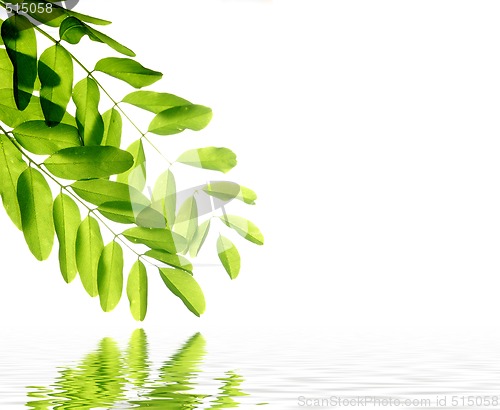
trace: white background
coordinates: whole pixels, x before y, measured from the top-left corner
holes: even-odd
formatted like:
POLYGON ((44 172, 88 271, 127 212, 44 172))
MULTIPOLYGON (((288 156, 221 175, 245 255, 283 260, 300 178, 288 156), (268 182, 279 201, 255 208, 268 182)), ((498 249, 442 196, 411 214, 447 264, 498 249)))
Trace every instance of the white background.
MULTIPOLYGON (((238 245, 243 260, 241 276, 232 283, 222 269, 200 268, 196 274, 206 293, 207 313, 198 320, 171 294, 152 270, 150 274, 150 303, 145 328, 165 329, 182 324, 199 330, 213 326, 294 325, 318 324, 329 328, 339 325, 495 325, 500 305, 497 288, 500 263, 500 57, 499 3, 495 1, 414 1, 168 0, 146 2, 82 0, 77 10, 112 20, 114 24, 102 30, 133 48, 144 65, 164 72, 164 79, 151 89, 171 92, 214 109, 214 121, 204 132, 152 138, 171 160, 188 147, 227 146, 237 152, 240 165, 227 177, 255 189, 259 195, 258 206, 236 209, 257 224, 266 235, 265 247, 258 247, 226 232, 238 245)), ((0 322, 4 325, 65 325, 119 326, 132 329, 136 324, 129 315, 126 295, 112 314, 101 313, 98 300, 87 297, 78 279, 66 286, 59 273, 56 248, 49 262, 39 263, 30 255, 23 238, 2 212, 0 216, 0 322)), ((91 66, 99 55, 110 55, 106 47, 86 40, 71 49, 91 66)), ((120 98, 127 91, 112 78, 100 77, 120 98)), ((149 117, 132 110, 139 123, 146 125, 149 117)), ((159 172, 165 165, 156 159, 149 164, 159 172)), ((214 248, 200 262, 213 262, 214 248)), ((193 172, 178 166, 175 173, 193 172)), ((131 142, 137 135, 126 136, 131 142)))

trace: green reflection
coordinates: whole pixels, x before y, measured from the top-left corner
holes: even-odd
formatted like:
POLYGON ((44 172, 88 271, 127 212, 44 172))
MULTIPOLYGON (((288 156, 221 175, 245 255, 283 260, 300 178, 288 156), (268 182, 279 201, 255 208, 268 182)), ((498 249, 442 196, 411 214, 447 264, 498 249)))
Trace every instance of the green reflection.
POLYGON ((155 371, 149 359, 147 336, 143 329, 137 329, 132 333, 127 347, 122 351, 116 342, 109 337, 101 340, 96 350, 86 355, 77 365, 60 369, 58 377, 50 387, 27 387, 29 400, 26 405, 30 409, 38 410, 61 409, 77 409, 88 410, 98 408, 109 409, 115 406, 122 408, 173 409, 195 409, 202 408, 219 409, 239 407, 238 397, 247 396, 240 387, 244 381, 243 377, 233 371, 228 371, 221 377, 212 377, 210 385, 216 382, 219 386, 217 392, 210 394, 201 394, 197 379, 202 373, 201 366, 206 354, 205 339, 198 333, 189 338, 179 350, 155 371))

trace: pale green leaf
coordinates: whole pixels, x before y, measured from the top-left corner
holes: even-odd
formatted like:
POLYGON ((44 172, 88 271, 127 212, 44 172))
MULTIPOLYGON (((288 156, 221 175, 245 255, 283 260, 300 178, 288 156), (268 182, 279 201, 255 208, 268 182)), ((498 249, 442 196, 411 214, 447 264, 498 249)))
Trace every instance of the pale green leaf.
POLYGON ((155 249, 147 251, 144 255, 150 257, 166 264, 175 268, 178 268, 192 273, 193 268, 192 264, 187 259, 180 255, 170 253, 160 250, 155 249))
POLYGON ((5 48, 0 48, 0 89, 7 89, 12 90, 13 86, 13 81, 14 69, 11 61, 5 48))
POLYGON ((144 206, 149 206, 150 202, 143 194, 134 188, 122 183, 100 179, 93 179, 95 180, 78 181, 73 183, 71 186, 76 194, 86 201, 98 206, 99 206, 107 202, 128 202, 144 206))
POLYGON ((26 17, 19 15, 13 15, 3 22, 1 29, 1 35, 6 47, 6 49, 13 66, 13 92, 16 105, 19 110, 23 110, 29 105, 34 88, 35 81, 37 77, 37 45, 36 36, 32 24, 26 17))
POLYGON ((104 247, 103 241, 98 222, 93 217, 89 216, 81 222, 77 233, 76 246, 76 255, 77 265, 81 280, 84 287, 88 294, 92 297, 98 296, 98 284, 97 280, 99 260, 104 247))
POLYGON ((262 246, 264 242, 264 238, 258 227, 250 221, 244 218, 238 216, 230 215, 225 215, 222 217, 220 217, 221 221, 229 227, 236 231, 240 235, 244 238, 254 243, 262 246))
POLYGON ((188 309, 197 316, 199 316, 204 313, 206 306, 205 300, 202 289, 192 275, 182 270, 165 268, 160 268, 159 270, 162 278, 166 285, 173 294, 180 298, 188 309))
POLYGON ((212 181, 203 187, 203 191, 209 195, 218 199, 224 202, 228 202, 234 199, 240 200, 248 204, 255 205, 255 201, 257 197, 256 193, 252 190, 248 188, 242 186, 236 183, 228 181, 212 181))
POLYGON ((153 207, 163 213, 167 221, 169 227, 172 227, 175 221, 176 205, 176 183, 174 175, 170 170, 167 170, 158 177, 153 190, 153 207))
POLYGON ((148 299, 148 280, 146 268, 141 261, 137 261, 133 266, 129 274, 127 285, 127 294, 130 304, 130 310, 134 319, 138 321, 142 321, 146 318, 148 299))
POLYGON ((187 129, 195 131, 201 130, 207 126, 212 118, 212 110, 209 108, 204 106, 191 104, 191 105, 176 106, 165 110, 157 114, 150 124, 148 131, 158 135, 171 135, 179 133, 187 129))
POLYGON ((237 162, 236 155, 228 148, 207 147, 203 148, 189 150, 183 153, 176 161, 177 162, 195 167, 218 171, 226 173, 236 166, 237 162))
POLYGON ((27 168, 19 177, 17 184, 17 194, 21 213, 22 227, 23 233, 29 248, 33 255, 40 261, 47 259, 50 255, 53 246, 54 238, 54 225, 52 215, 53 200, 51 191, 47 182, 41 173, 32 168, 27 168))
MULTIPOLYGON (((187 245, 191 243, 196 233, 198 226, 198 209, 196 200, 194 196, 190 196, 181 206, 175 220, 175 223, 172 229, 175 232, 186 239, 187 245)), ((182 249, 181 252, 184 252, 188 249, 182 249)))
POLYGON ((65 124, 60 124, 51 128, 43 121, 37 120, 23 123, 16 127, 13 132, 19 144, 32 153, 40 155, 49 155, 66 148, 76 147, 81 146, 81 142, 78 131, 75 127, 65 124))
POLYGON ((141 138, 131 144, 126 150, 132 155, 134 159, 134 163, 132 167, 127 171, 118 175, 116 180, 119 182, 125 183, 135 188, 140 191, 142 191, 146 184, 146 158, 141 138))
POLYGON ((53 215, 55 228, 59 243, 59 260, 61 273, 66 283, 72 282, 77 275, 76 252, 76 239, 79 226, 81 222, 81 218, 79 209, 75 202, 67 195, 61 194, 54 201, 53 215))
POLYGON ((122 233, 124 237, 133 243, 145 245, 152 249, 164 250, 170 253, 177 253, 179 249, 185 249, 186 245, 185 239, 174 232, 167 229, 136 227, 127 230, 122 233))
POLYGON ((191 243, 189 248, 190 252, 190 256, 193 258, 197 256, 203 245, 209 233, 210 225, 211 220, 210 219, 200 224, 194 237, 191 243))
POLYGON ((170 108, 187 105, 192 105, 190 102, 180 97, 167 93, 161 93, 150 91, 135 91, 124 97, 122 101, 140 108, 157 114, 170 108))
POLYGON ((97 84, 92 78, 87 77, 76 84, 73 90, 73 99, 76 106, 76 119, 80 135, 83 137, 84 145, 89 146, 96 146, 101 144, 104 133, 104 123, 99 111, 100 92, 97 84))
POLYGON ((18 229, 22 229, 22 225, 18 199, 17 194, 17 184, 19 176, 27 169, 27 165, 23 160, 20 152, 9 138, 0 134, 0 194, 2 197, 3 204, 9 217, 18 229))
POLYGON ((104 129, 103 138, 100 145, 106 145, 113 146, 119 148, 121 144, 122 130, 122 118, 119 112, 115 108, 111 108, 102 115, 104 125, 104 129))
POLYGON ((41 85, 40 94, 40 102, 46 121, 49 126, 53 126, 59 124, 65 115, 67 106, 72 96, 73 82, 73 62, 69 53, 61 45, 57 44, 43 51, 38 66, 38 73, 41 85))
POLYGON ((163 74, 159 72, 146 68, 136 61, 131 59, 125 58, 108 57, 100 60, 97 63, 94 70, 99 71, 126 82, 136 88, 141 88, 153 84, 162 78, 163 74))
POLYGON ((119 174, 129 169, 133 164, 133 158, 131 154, 127 152, 111 146, 83 146, 81 147, 67 148, 57 152, 47 159, 44 163, 48 170, 56 176, 64 179, 77 180, 95 178, 104 178, 114 174, 119 174))
POLYGON ((166 228, 166 221, 163 215, 151 207, 129 202, 121 201, 116 201, 114 202, 105 202, 98 207, 98 210, 102 215, 111 220, 118 223, 130 224, 134 223, 141 227, 154 228, 166 228))
POLYGON ((221 235, 220 235, 217 242, 217 250, 218 256, 226 271, 229 275, 231 279, 235 279, 238 275, 240 271, 240 263, 241 265, 240 255, 235 245, 227 238, 221 235))
POLYGON ((124 267, 123 252, 121 246, 113 240, 103 249, 98 266, 98 289, 101 308, 102 308, 104 312, 111 312, 117 305, 121 298, 123 287, 123 265, 124 267))

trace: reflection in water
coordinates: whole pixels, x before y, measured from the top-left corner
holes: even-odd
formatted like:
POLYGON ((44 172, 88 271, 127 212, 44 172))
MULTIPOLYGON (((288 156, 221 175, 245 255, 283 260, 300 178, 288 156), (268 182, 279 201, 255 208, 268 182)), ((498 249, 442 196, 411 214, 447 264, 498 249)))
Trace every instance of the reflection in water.
POLYGON ((218 409, 239 407, 238 397, 247 395, 239 388, 244 379, 233 371, 227 371, 223 377, 213 379, 220 387, 215 395, 194 393, 197 386, 196 379, 201 373, 200 366, 206 354, 204 337, 198 333, 191 337, 176 354, 162 364, 158 372, 153 372, 149 359, 147 338, 143 329, 137 329, 131 336, 127 349, 123 352, 112 338, 103 338, 95 351, 86 355, 77 366, 60 369, 58 377, 50 387, 28 387, 30 400, 27 404, 28 408, 37 410, 54 409, 77 409, 88 410, 98 408, 138 408, 159 409, 196 409, 208 404, 210 409, 218 409))

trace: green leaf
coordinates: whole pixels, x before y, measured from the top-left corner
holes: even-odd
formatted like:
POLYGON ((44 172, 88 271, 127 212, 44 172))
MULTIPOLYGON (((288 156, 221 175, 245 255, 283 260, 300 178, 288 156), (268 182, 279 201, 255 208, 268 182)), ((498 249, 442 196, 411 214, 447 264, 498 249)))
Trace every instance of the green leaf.
POLYGON ((176 182, 173 173, 169 170, 167 170, 158 177, 153 190, 153 207, 163 213, 167 221, 169 227, 172 227, 175 221, 176 205, 176 182))
POLYGON ((22 227, 25 239, 32 254, 40 261, 45 260, 49 257, 53 246, 54 238, 54 226, 52 216, 52 207, 53 205, 52 194, 49 186, 42 174, 36 170, 28 167, 19 177, 17 185, 17 194, 21 213, 22 227))
POLYGON ((75 44, 79 43, 82 37, 86 35, 93 41, 94 41, 106 44, 117 52, 132 57, 136 57, 134 52, 103 33, 96 30, 86 24, 82 21, 75 17, 69 17, 63 21, 60 27, 59 32, 61 40, 66 41, 71 44, 75 44))
POLYGON ((141 261, 137 261, 133 266, 129 274, 127 285, 127 294, 130 304, 130 310, 134 319, 138 321, 142 321, 146 318, 148 299, 148 280, 146 268, 141 261))
POLYGON ((130 104, 150 112, 157 114, 170 108, 187 105, 192 105, 190 102, 180 97, 167 93, 161 93, 150 91, 135 91, 123 98, 122 102, 130 104))
POLYGON ((78 229, 76 243, 76 255, 77 265, 81 280, 84 287, 88 294, 92 297, 98 296, 98 284, 97 280, 99 260, 104 247, 103 241, 98 222, 93 217, 89 216, 83 220, 78 229))
POLYGON ((69 53, 61 46, 58 44, 46 49, 42 54, 38 66, 38 73, 41 85, 40 94, 40 101, 43 112, 48 125, 53 126, 59 124, 65 115, 67 106, 72 96, 73 82, 73 62, 69 53))
POLYGON ((212 181, 203 187, 203 191, 209 195, 218 199, 225 202, 229 202, 233 199, 238 199, 248 204, 255 205, 255 201, 257 197, 256 193, 250 189, 242 186, 236 183, 228 181, 212 181))
POLYGON ((193 239, 190 245, 190 256, 193 258, 197 256, 207 237, 209 232, 211 219, 209 219, 201 224, 198 228, 196 234, 193 239))
POLYGON ((132 155, 134 159, 134 163, 132 167, 127 171, 117 176, 117 182, 127 183, 128 185, 132 186, 141 192, 143 190, 146 184, 146 158, 141 138, 131 144, 126 150, 132 155))
POLYGON ((75 17, 80 20, 87 23, 98 25, 103 25, 103 26, 111 24, 111 21, 106 20, 94 17, 76 12, 73 10, 67 10, 66 8, 65 12, 67 15, 75 17))
POLYGON ((47 126, 45 122, 39 120, 37 121, 29 121, 21 124, 14 129, 13 132, 19 144, 32 153, 40 155, 50 155, 62 149, 81 146, 81 143, 78 131, 75 127, 64 124, 60 124, 54 127, 47 126))
POLYGON ((220 234, 217 244, 217 250, 218 256, 226 271, 229 275, 231 279, 235 280, 240 271, 240 265, 241 261, 239 252, 233 243, 228 239, 220 234))
POLYGON ((225 215, 220 218, 223 223, 234 230, 240 235, 244 238, 258 245, 264 245, 264 238, 258 227, 250 221, 244 218, 238 216, 230 215, 225 215))
POLYGON ((121 298, 123 287, 123 267, 124 263, 123 258, 123 252, 121 246, 113 240, 103 250, 99 261, 98 270, 98 289, 101 307, 104 312, 111 312, 117 305, 121 298))
POLYGON ((70 185, 76 194, 86 201, 98 206, 108 202, 129 202, 140 205, 149 206, 150 202, 145 196, 134 188, 122 183, 99 179, 94 180, 78 181, 70 185))
POLYGON ((150 207, 129 202, 119 201, 109 202, 104 203, 98 207, 98 210, 102 215, 111 220, 118 223, 130 224, 134 223, 141 227, 154 228, 166 228, 166 221, 163 215, 154 209, 150 207))
POLYGON ((101 144, 104 133, 104 123, 99 111, 100 92, 96 82, 92 79, 87 77, 76 84, 73 91, 73 99, 76 106, 76 119, 79 131, 83 138, 84 145, 89 146, 96 146, 101 144))
POLYGON ((201 130, 207 126, 212 118, 212 110, 209 108, 204 106, 191 104, 191 105, 176 106, 165 110, 156 115, 150 124, 148 131, 158 135, 171 135, 179 133, 187 129, 195 131, 201 130))
POLYGON ((56 176, 64 179, 77 180, 95 178, 103 178, 126 171, 133 165, 133 158, 131 154, 127 152, 111 146, 84 146, 63 149, 57 152, 47 159, 44 163, 48 170, 56 176))
POLYGON ((236 166, 237 162, 236 155, 228 148, 207 147, 205 148, 193 149, 185 152, 175 161, 181 163, 195 167, 218 171, 226 173, 236 166))
POLYGON ((3 22, 1 29, 1 35, 14 69, 13 75, 14 97, 17 106, 20 110, 24 110, 30 102, 34 88, 35 81, 37 77, 37 45, 36 36, 32 24, 25 16, 15 15, 3 22))
POLYGON ((10 2, 16 4, 20 6, 25 6, 24 10, 27 10, 27 14, 34 19, 42 23, 51 27, 58 27, 66 16, 65 10, 59 7, 55 4, 52 4, 51 8, 47 7, 48 2, 41 0, 15 0, 10 2))
POLYGON ((17 193, 17 183, 20 175, 27 169, 27 165, 23 160, 20 152, 9 138, 0 134, 0 195, 2 196, 3 204, 9 217, 18 229, 22 229, 21 217, 17 193))
POLYGON ((192 273, 193 268, 192 264, 187 259, 180 255, 174 254, 169 253, 164 251, 154 249, 156 250, 151 250, 147 251, 144 255, 150 257, 173 267, 181 269, 192 273))
POLYGON ((161 268, 159 269, 161 277, 171 292, 175 295, 180 298, 187 308, 198 317, 204 313, 206 307, 205 300, 202 290, 192 275, 182 270, 174 269, 161 268))
MULTIPOLYGON (((198 209, 196 200, 194 196, 190 196, 181 206, 178 213, 176 217, 176 221, 172 229, 172 230, 186 239, 188 245, 191 243, 196 233, 198 226, 198 209)), ((182 249, 181 252, 188 250, 186 249, 182 249)))
MULTIPOLYGON (((12 63, 6 50, 0 47, 0 89, 8 88, 12 93, 13 83, 13 79, 14 71, 12 63)), ((1 36, 0 39, 1 42, 1 36)))
POLYGON ((153 84, 162 78, 163 74, 159 72, 144 67, 136 61, 131 59, 125 58, 108 57, 100 60, 97 63, 94 70, 102 72, 125 82, 136 88, 141 88, 153 84))
POLYGON ((153 228, 135 227, 127 230, 122 233, 124 237, 133 243, 145 245, 152 249, 164 250, 170 253, 177 253, 179 249, 185 249, 186 245, 185 239, 177 234, 167 229, 153 228))
POLYGON ((54 201, 53 215, 55 228, 59 243, 59 260, 61 273, 66 283, 72 282, 77 275, 76 252, 76 241, 78 229, 81 222, 81 218, 79 209, 75 202, 68 196, 61 193, 54 201))
POLYGON ((104 129, 103 138, 100 145, 106 145, 113 146, 119 148, 121 144, 122 130, 122 118, 119 112, 115 108, 111 108, 111 109, 105 112, 102 117, 104 124, 104 129))

